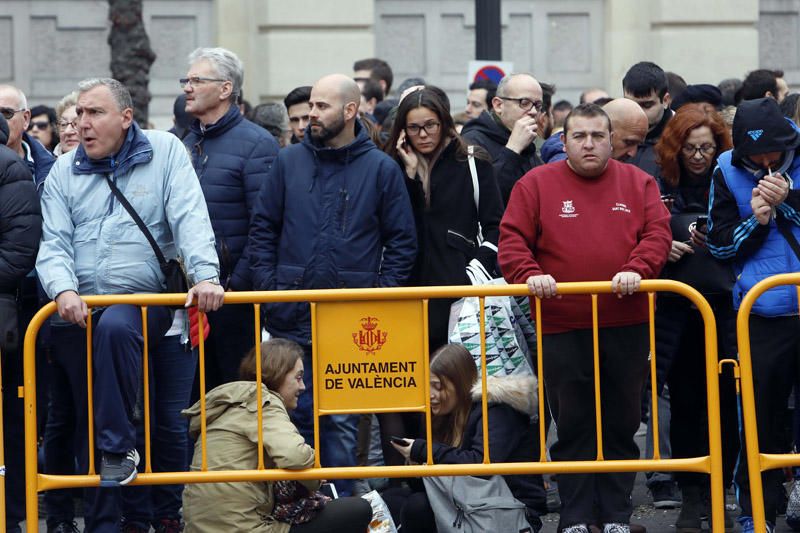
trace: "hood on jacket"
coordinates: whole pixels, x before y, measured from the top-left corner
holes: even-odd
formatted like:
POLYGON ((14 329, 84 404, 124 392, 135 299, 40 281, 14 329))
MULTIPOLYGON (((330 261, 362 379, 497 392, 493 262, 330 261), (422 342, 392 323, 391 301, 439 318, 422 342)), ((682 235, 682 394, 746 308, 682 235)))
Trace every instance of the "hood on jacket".
POLYGON ((89 159, 82 144, 77 147, 72 171, 76 174, 111 174, 117 175, 126 173, 133 166, 151 161, 153 156, 153 150, 152 145, 136 122, 132 122, 122 146, 118 152, 112 156, 97 160, 89 159))
POLYGON ((362 154, 377 148, 367 133, 366 128, 362 125, 360 120, 356 119, 354 126, 355 138, 347 145, 337 148, 327 147, 322 143, 313 139, 309 126, 307 127, 306 132, 301 142, 305 146, 311 150, 316 156, 325 158, 342 159, 346 161, 350 161, 362 154))
POLYGON ((773 152, 786 152, 793 151, 800 146, 800 133, 797 126, 788 119, 784 117, 777 102, 771 98, 761 98, 741 102, 734 117, 733 130, 733 142, 732 163, 738 167, 747 166, 745 161, 749 156, 773 152))
POLYGON ((484 111, 477 117, 467 122, 464 126, 461 134, 472 132, 477 132, 484 135, 495 142, 501 145, 505 145, 508 141, 511 132, 502 124, 493 112, 488 111, 484 111))
POLYGON ((0 145, 6 145, 8 140, 9 134, 9 127, 7 122, 5 118, 0 114, 0 145))
MULTIPOLYGON (((533 418, 538 416, 538 382, 536 376, 532 375, 510 376, 487 376, 487 403, 504 404, 533 418)), ((471 389, 472 401, 481 401, 482 393, 482 382, 479 378, 471 389)))
MULTIPOLYGON (((206 394, 206 424, 211 424, 224 414, 227 410, 236 407, 245 408, 254 413, 257 411, 256 398, 256 383, 251 381, 237 381, 218 386, 206 394)), ((190 407, 181 411, 182 415, 190 419, 190 430, 192 434, 200 432, 200 400, 190 407)), ((279 397, 273 393, 262 383, 262 408, 279 397)))
POLYGON ((549 138, 545 140, 540 149, 540 156, 545 163, 550 163, 566 159, 567 155, 564 149, 564 144, 560 137, 562 132, 558 132, 551 135, 549 138))

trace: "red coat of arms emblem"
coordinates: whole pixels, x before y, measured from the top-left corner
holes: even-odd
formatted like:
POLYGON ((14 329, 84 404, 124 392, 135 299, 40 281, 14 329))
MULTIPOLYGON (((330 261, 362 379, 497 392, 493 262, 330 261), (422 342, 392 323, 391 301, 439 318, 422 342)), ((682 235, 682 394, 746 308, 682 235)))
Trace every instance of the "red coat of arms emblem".
POLYGON ((361 319, 361 330, 352 334, 353 341, 360 351, 366 352, 371 355, 380 350, 387 340, 388 332, 381 331, 378 327, 379 318, 367 316, 361 319))

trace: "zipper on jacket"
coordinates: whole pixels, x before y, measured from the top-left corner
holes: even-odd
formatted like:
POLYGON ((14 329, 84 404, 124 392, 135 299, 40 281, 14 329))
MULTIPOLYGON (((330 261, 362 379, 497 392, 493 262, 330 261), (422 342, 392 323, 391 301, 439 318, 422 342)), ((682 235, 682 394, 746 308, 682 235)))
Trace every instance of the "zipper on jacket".
POLYGON ((451 234, 459 238, 469 245, 469 246, 474 247, 476 246, 474 241, 455 231, 450 229, 448 229, 446 233, 451 234))

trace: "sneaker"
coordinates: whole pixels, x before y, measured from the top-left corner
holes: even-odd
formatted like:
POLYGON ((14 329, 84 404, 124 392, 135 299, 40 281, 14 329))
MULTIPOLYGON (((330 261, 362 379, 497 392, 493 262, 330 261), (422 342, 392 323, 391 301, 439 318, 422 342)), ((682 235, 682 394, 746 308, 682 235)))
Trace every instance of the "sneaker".
POLYGON ((71 522, 65 522, 67 521, 58 523, 55 527, 47 526, 47 533, 81 533, 77 526, 77 523, 73 521, 71 522))
MULTIPOLYGON (((741 533, 755 533, 754 525, 754 521, 752 517, 742 515, 737 520, 741 527, 741 533)), ((766 521, 766 533, 774 533, 774 525, 766 521)))
POLYGON ((137 467, 139 463, 139 456, 136 449, 132 449, 125 453, 117 454, 106 452, 102 452, 102 457, 100 473, 101 482, 100 487, 114 487, 128 484, 137 477, 137 467))
POLYGON ((800 531, 800 480, 796 480, 793 484, 789 497, 786 512, 786 524, 794 531, 800 531))
POLYGON ((575 525, 569 526, 562 529, 562 533, 589 533, 588 527, 584 524, 577 524, 575 525))
POLYGON ((614 523, 610 523, 604 525, 603 533, 631 533, 630 527, 628 524, 614 523))
POLYGON ((158 523, 154 527, 155 533, 180 533, 183 531, 184 527, 180 520, 174 519, 160 519, 158 523))
POLYGON ((652 496, 653 506, 657 509, 673 509, 681 506, 681 496, 675 482, 671 481, 655 482, 649 488, 652 496))

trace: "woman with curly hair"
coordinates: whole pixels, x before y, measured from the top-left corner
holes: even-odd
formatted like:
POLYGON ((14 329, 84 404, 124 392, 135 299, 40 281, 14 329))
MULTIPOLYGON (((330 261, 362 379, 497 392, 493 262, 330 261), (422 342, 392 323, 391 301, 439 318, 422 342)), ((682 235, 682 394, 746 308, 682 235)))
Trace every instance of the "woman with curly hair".
MULTIPOLYGON (((718 358, 736 357, 735 330, 735 317, 731 304, 732 271, 728 265, 717 263, 706 248, 707 216, 712 175, 719 154, 732 148, 731 137, 721 116, 709 104, 690 104, 681 107, 668 123, 655 149, 660 169, 659 183, 665 203, 672 213, 673 242, 667 265, 661 277, 686 282, 702 292, 713 308, 720 334, 718 358)), ((688 300, 665 293, 659 296, 655 322, 659 393, 666 379, 669 390, 672 419, 670 437, 673 458, 697 457, 708 454, 708 427, 706 408, 704 322, 698 311, 688 300)), ((675 525, 678 533, 700 532, 701 517, 707 515, 708 475, 676 471, 675 478, 682 492, 682 508, 675 525)), ((723 435, 723 469, 725 486, 730 485, 738 450, 736 397, 731 369, 727 368, 720 378, 721 419, 723 435)), ((726 532, 733 522, 726 512, 726 532)))

